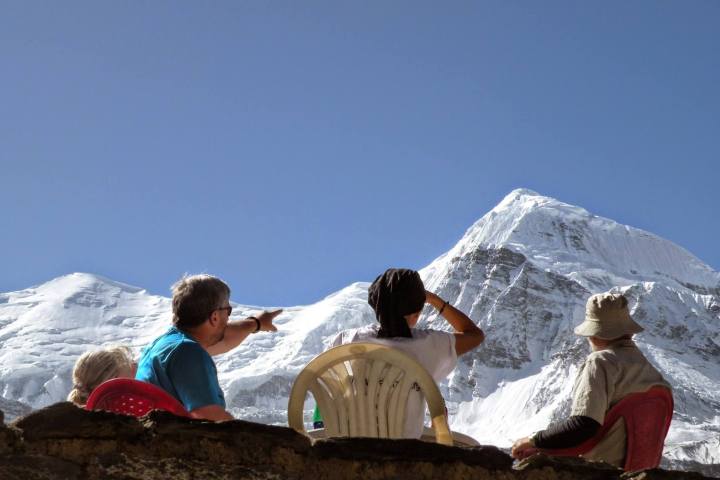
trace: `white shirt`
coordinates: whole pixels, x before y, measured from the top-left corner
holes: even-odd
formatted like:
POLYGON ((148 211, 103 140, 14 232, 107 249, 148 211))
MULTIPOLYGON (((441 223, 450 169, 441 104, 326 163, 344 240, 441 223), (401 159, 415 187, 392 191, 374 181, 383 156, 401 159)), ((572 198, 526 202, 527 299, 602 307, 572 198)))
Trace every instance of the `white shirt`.
MULTIPOLYGON (((455 367, 457 363, 457 355, 455 347, 455 338, 453 334, 441 331, 426 329, 412 329, 412 338, 399 337, 389 338, 377 338, 377 333, 380 328, 379 324, 372 324, 367 326, 340 332, 331 343, 331 348, 349 343, 366 342, 384 345, 398 349, 410 355, 423 366, 436 382, 444 380, 455 367)), ((421 395, 415 395, 411 393, 408 401, 404 434, 405 438, 419 438, 422 434, 425 415, 425 402, 421 395)))

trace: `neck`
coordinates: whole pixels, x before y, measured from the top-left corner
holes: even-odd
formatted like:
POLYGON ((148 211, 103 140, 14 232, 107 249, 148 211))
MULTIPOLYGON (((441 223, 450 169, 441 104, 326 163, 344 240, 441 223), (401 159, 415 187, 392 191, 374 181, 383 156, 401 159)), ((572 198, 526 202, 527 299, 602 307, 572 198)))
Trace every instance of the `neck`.
POLYGON ((609 340, 597 338, 598 337, 589 337, 588 339, 590 344, 593 351, 597 351, 606 349, 619 342, 632 339, 632 335, 625 335, 623 336, 609 340))
POLYGON ((180 329, 184 333, 200 344, 205 350, 208 350, 212 343, 209 335, 204 330, 202 326, 190 329, 180 329))

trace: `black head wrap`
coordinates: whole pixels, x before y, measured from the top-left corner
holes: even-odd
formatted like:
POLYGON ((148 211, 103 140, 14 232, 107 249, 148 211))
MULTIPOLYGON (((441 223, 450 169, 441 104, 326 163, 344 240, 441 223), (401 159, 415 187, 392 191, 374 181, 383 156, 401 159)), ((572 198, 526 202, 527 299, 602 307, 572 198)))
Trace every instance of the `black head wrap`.
POLYGON ((403 337, 412 337, 411 331, 404 316, 421 311, 425 302, 425 290, 424 285, 417 271, 406 269, 388 269, 373 282, 368 291, 368 302, 373 309, 381 326, 378 334, 378 338, 403 337))

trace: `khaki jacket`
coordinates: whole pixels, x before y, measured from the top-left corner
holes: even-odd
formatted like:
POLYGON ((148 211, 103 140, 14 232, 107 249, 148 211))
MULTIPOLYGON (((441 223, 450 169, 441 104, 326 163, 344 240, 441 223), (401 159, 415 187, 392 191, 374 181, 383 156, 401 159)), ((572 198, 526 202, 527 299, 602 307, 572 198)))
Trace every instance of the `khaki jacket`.
MULTIPOLYGON (((670 387, 659 372, 648 361, 632 340, 622 340, 603 350, 591 353, 580 368, 573 390, 573 401, 571 415, 589 416, 602 425, 606 414, 616 403, 629 394, 646 391, 656 385, 670 387)), ((595 461, 603 461, 619 467, 623 467, 626 445, 626 435, 624 423, 620 420, 616 422, 600 443, 583 457, 595 461)))

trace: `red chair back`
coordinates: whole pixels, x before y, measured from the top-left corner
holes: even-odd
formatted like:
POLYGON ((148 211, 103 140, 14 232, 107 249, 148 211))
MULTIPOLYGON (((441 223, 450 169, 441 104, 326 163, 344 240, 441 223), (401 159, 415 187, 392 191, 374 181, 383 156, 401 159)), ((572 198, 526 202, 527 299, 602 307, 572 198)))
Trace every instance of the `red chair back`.
POLYGON ((541 449, 543 453, 555 456, 577 456, 591 451, 604 437, 610 429, 620 418, 624 419, 627 437, 627 444, 624 471, 635 471, 658 467, 661 460, 664 443, 672 417, 674 405, 672 395, 669 389, 657 386, 652 388, 645 392, 637 393, 626 396, 609 411, 601 428, 594 436, 576 447, 565 449, 541 449))
POLYGON ((86 410, 101 410, 138 417, 142 416, 154 409, 164 410, 179 416, 190 417, 189 413, 179 401, 162 389, 152 384, 128 378, 116 378, 104 382, 92 391, 85 406, 86 410))

